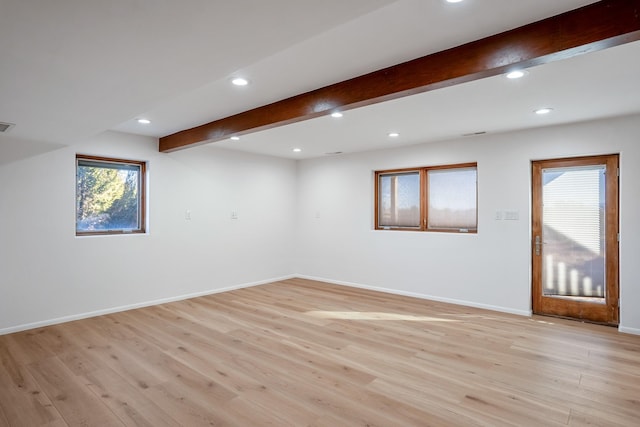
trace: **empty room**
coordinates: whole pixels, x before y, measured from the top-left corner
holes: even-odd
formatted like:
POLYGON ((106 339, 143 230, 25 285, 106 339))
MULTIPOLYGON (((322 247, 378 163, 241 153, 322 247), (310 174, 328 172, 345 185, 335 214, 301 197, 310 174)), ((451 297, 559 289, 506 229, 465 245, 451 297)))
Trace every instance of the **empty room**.
POLYGON ((640 261, 640 0, 269 0, 110 0, 0 0, 0 426, 637 426, 640 422, 640 280, 634 266, 640 261))

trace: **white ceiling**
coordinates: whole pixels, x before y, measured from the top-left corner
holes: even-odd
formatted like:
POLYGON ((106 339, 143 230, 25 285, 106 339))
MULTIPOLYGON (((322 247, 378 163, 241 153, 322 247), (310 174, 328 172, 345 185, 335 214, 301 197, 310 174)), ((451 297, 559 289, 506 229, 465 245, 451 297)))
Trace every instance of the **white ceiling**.
MULTIPOLYGON (((515 8, 513 0, 469 0, 453 5, 441 0, 180 0, 56 0, 0 0, 0 121, 17 124, 7 134, 0 134, 0 164, 82 141, 107 129, 159 137, 375 70, 464 43, 589 4, 593 0, 520 0, 515 8), (229 85, 231 76, 245 75, 252 83, 243 89, 229 85), (153 122, 145 127, 134 120, 142 116, 153 122)), ((306 158, 336 151, 349 152, 445 139, 476 131, 494 132, 639 112, 640 45, 636 43, 531 69, 527 78, 516 82, 496 77, 346 112, 342 119, 321 118, 244 136, 241 141, 221 141, 216 146, 295 158, 306 158), (531 115, 532 109, 548 105, 555 107, 554 114, 543 118, 531 115), (385 135, 395 129, 402 135, 392 142, 385 135), (295 145, 305 150, 298 155, 290 151, 295 145)))
POLYGON ((452 139, 478 132, 495 133, 640 113, 640 41, 536 67, 530 68, 526 76, 518 80, 510 80, 503 76, 492 77, 344 112, 344 116, 337 119, 327 116, 244 136, 238 141, 226 140, 211 144, 216 146, 282 157, 304 159, 340 152, 347 153, 452 139), (552 113, 541 117, 533 112, 544 107, 553 107, 552 113), (389 132, 399 132, 399 138, 389 138, 389 132), (303 152, 295 153, 292 148, 300 148, 303 152))

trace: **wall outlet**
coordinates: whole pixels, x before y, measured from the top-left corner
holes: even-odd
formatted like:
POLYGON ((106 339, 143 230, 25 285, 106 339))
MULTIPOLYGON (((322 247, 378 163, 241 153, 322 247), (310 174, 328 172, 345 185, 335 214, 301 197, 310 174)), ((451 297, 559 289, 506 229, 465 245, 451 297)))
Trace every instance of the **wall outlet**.
POLYGON ((189 210, 185 210, 185 220, 191 220, 191 211, 189 210))
POLYGON ((230 216, 232 220, 237 220, 238 218, 238 212, 236 211, 232 211, 230 216))

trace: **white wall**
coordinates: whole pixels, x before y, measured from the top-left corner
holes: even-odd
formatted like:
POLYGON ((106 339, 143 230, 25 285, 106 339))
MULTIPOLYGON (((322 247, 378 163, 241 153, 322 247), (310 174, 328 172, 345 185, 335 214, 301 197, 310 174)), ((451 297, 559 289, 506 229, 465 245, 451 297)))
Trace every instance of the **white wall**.
POLYGON ((588 123, 477 137, 387 150, 302 161, 298 165, 298 217, 296 271, 302 276, 483 307, 523 314, 531 312, 530 273, 530 161, 537 159, 615 153, 621 154, 621 242, 620 251, 621 331, 640 333, 640 281, 636 270, 640 251, 640 190, 640 115, 588 123), (461 163, 478 162, 479 231, 477 235, 413 232, 373 231, 373 170, 461 163), (518 210, 520 221, 495 221, 495 211, 518 210))
POLYGON ((297 162, 203 146, 170 154, 158 153, 155 139, 108 132, 83 144, 0 166, 0 334, 89 315, 273 280, 295 274, 305 276, 524 314, 530 313, 530 160, 536 159, 621 152, 621 331, 640 333, 640 286, 635 268, 640 250, 640 192, 636 183, 640 182, 640 115, 582 124, 479 137, 396 149, 297 162), (479 191, 479 231, 478 235, 373 231, 373 171, 379 169, 456 163, 478 161, 479 191), (149 162, 149 231, 147 235, 75 237, 74 209, 75 153, 142 159, 149 162), (495 221, 495 210, 518 210, 520 221, 495 221), (191 210, 192 221, 185 221, 185 209, 191 210), (232 210, 238 212, 239 220, 230 220, 232 210))
POLYGON ((167 154, 158 153, 156 139, 110 132, 83 144, 0 166, 0 325, 0 334, 59 321, 183 296, 203 293, 285 277, 293 271, 291 260, 295 217, 296 165, 294 161, 253 155, 209 147, 204 147, 167 154), (149 233, 145 235, 75 237, 75 153, 128 158, 149 161, 149 233), (185 209, 191 210, 192 221, 185 221, 185 209), (231 210, 238 212, 238 220, 230 220, 231 210))

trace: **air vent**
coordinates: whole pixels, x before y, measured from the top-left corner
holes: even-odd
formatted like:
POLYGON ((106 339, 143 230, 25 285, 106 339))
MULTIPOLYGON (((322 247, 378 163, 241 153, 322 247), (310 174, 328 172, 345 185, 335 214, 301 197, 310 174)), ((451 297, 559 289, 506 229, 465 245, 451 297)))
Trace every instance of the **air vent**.
POLYGON ((473 136, 483 135, 487 133, 486 131, 480 131, 478 132, 474 132, 461 135, 464 137, 473 136))
POLYGON ((344 153, 340 151, 335 151, 337 152, 329 152, 325 153, 325 155, 329 155, 330 156, 335 155, 339 155, 344 153))
POLYGON ((0 122, 0 133, 5 133, 15 126, 15 124, 0 122))

